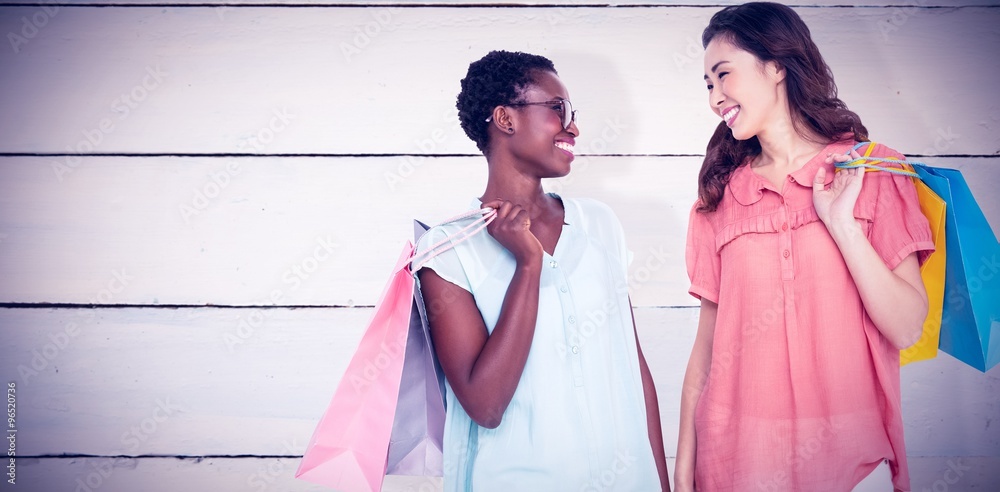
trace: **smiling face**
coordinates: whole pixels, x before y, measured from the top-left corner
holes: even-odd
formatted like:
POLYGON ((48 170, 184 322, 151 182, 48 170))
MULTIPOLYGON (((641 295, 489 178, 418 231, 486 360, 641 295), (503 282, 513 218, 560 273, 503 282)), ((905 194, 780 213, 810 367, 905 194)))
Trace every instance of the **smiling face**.
POLYGON ((766 133, 768 129, 788 120, 788 107, 784 84, 784 72, 773 62, 763 63, 752 54, 735 46, 723 36, 717 36, 706 46, 705 59, 705 79, 709 94, 709 103, 712 110, 724 120, 737 140, 744 140, 766 133))
POLYGON ((509 148, 519 161, 527 165, 539 178, 564 176, 569 173, 574 154, 575 137, 580 133, 574 121, 565 130, 562 125, 560 100, 569 100, 569 93, 557 75, 547 71, 539 71, 533 76, 534 83, 524 88, 517 102, 553 102, 553 104, 507 106, 515 133, 510 138, 509 148))

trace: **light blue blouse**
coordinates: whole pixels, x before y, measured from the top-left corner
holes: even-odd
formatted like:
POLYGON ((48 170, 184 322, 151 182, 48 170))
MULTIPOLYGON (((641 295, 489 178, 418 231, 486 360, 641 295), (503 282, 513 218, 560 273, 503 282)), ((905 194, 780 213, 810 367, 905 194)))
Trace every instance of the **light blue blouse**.
MULTIPOLYGON (((544 254, 537 322, 529 355, 521 379, 499 427, 492 429, 479 426, 466 413, 446 381, 447 412, 444 435, 444 487, 447 492, 576 491, 648 491, 661 490, 647 430, 644 397, 627 288, 627 268, 630 258, 619 221, 609 207, 594 200, 561 198, 565 209, 565 222, 553 255, 544 254)), ((515 265, 514 257, 485 231, 425 264, 443 278, 472 293, 490 334, 494 329, 515 265)), ((469 222, 463 221, 432 228, 417 243, 418 252, 457 232, 469 222)), ((482 206, 476 199, 473 208, 482 206)))

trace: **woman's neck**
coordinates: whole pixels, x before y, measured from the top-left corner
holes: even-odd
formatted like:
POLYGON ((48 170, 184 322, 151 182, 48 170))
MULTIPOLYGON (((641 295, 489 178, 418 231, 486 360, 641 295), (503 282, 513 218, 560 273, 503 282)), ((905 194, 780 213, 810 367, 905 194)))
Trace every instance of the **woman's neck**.
POLYGON ((486 184, 486 189, 479 198, 482 202, 500 199, 519 205, 527 211, 530 218, 536 219, 550 208, 552 198, 548 196, 542 188, 541 181, 516 183, 506 180, 496 180, 491 177, 486 184))
POLYGON ((796 126, 801 127, 800 125, 795 125, 790 117, 771 126, 766 132, 762 132, 757 136, 761 147, 761 153, 754 163, 754 167, 763 167, 770 166, 788 172, 793 172, 799 169, 814 156, 825 148, 826 144, 823 138, 810 131, 796 131, 796 126))
POLYGON ((519 205, 527 211, 533 220, 552 211, 553 199, 545 194, 539 179, 519 174, 508 173, 504 176, 497 175, 491 166, 486 188, 479 200, 486 202, 497 199, 502 199, 519 205))

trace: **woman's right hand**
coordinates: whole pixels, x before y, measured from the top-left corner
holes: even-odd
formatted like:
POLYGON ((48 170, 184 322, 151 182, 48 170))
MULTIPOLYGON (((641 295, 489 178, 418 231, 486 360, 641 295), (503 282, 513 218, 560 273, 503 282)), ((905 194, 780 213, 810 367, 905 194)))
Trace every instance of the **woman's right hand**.
POLYGON ((505 248, 511 252, 518 264, 522 264, 529 261, 541 261, 543 250, 542 245, 531 231, 531 220, 527 211, 520 206, 506 200, 498 199, 483 204, 484 207, 494 208, 497 212, 497 216, 487 228, 488 233, 493 237, 505 248))

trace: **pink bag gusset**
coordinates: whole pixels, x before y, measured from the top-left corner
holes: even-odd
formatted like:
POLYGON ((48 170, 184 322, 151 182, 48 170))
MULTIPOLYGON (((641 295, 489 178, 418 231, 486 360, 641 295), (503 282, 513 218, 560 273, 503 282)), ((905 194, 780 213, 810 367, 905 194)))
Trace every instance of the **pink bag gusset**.
MULTIPOLYGON (((414 289, 414 297, 405 352, 404 364, 399 391, 398 403, 389 444, 386 475, 433 476, 443 476, 443 432, 445 416, 444 376, 435 356, 428 326, 427 317, 418 282, 414 289)), ((419 221, 414 221, 414 238, 418 239, 430 228, 419 221)))

